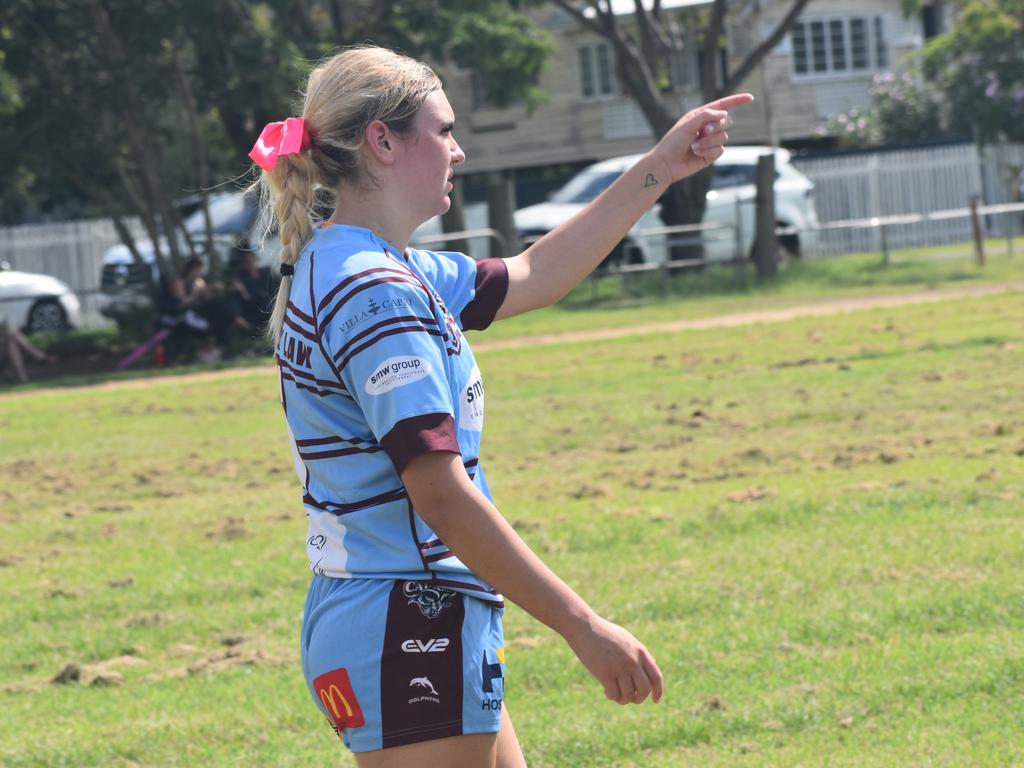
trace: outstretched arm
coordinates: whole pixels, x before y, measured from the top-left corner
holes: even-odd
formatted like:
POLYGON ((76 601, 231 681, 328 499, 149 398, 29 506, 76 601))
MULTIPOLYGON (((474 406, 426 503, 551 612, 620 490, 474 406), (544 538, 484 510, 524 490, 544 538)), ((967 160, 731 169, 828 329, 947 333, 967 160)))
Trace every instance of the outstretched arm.
POLYGON ((657 702, 662 696, 662 673, 648 650, 626 630, 600 617, 534 554, 494 506, 471 482, 458 455, 444 451, 420 454, 408 464, 401 476, 416 511, 453 552, 478 576, 489 582, 506 597, 563 636, 576 655, 603 686, 606 697, 621 704, 643 702, 650 694, 657 702))
POLYGON ((651 151, 578 214, 543 237, 522 253, 506 260, 509 276, 508 293, 495 319, 502 319, 555 303, 587 276, 625 235, 639 218, 671 184, 705 168, 721 156, 730 124, 729 111, 752 101, 751 94, 736 94, 710 103, 685 114, 651 151))

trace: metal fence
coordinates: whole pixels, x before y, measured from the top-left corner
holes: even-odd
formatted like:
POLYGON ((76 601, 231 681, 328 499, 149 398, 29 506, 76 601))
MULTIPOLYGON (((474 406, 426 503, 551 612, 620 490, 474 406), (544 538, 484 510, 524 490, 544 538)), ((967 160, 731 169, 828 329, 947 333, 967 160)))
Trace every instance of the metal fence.
MULTIPOLYGON (((1009 144, 979 150, 975 144, 964 144, 808 158, 793 157, 792 163, 815 184, 814 198, 819 221, 825 223, 876 218, 904 214, 918 214, 964 208, 973 196, 990 205, 1018 202, 1018 182, 1024 162, 1024 145, 1009 144)), ((972 236, 970 220, 958 217, 943 219, 923 220, 890 229, 888 246, 892 248, 918 247, 968 241, 972 236)), ((835 255, 872 250, 877 247, 878 233, 869 228, 838 227, 821 231, 816 248, 817 255, 835 255)), ((1006 235, 994 228, 1018 226, 1011 217, 989 221, 993 234, 1006 235)))

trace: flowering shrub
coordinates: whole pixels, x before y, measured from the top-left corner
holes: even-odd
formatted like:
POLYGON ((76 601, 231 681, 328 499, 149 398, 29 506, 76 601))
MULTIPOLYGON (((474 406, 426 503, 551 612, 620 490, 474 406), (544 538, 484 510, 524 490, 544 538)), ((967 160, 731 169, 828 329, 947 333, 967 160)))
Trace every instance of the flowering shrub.
POLYGON ((834 116, 818 131, 819 135, 837 136, 841 145, 858 146, 919 141, 942 136, 946 133, 945 107, 941 92, 922 77, 917 69, 897 75, 886 72, 875 76, 871 89, 871 106, 867 109, 854 108, 834 116))

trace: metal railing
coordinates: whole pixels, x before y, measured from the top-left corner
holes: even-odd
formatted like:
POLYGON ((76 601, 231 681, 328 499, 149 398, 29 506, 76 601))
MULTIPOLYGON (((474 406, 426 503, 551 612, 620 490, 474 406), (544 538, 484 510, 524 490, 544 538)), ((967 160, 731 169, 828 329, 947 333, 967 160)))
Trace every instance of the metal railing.
MULTIPOLYGON (((1024 202, 989 205, 980 205, 922 213, 895 214, 888 216, 877 216, 858 219, 839 220, 820 223, 812 227, 780 227, 776 229, 776 236, 799 234, 806 232, 824 232, 840 230, 859 230, 876 229, 879 234, 879 245, 884 261, 888 262, 891 257, 888 236, 888 229, 896 226, 921 224, 956 219, 978 217, 986 217, 1016 213, 1024 213, 1024 202)), ((1004 236, 1008 244, 1008 250, 1012 254, 1015 227, 1009 226, 1004 229, 1004 236)))

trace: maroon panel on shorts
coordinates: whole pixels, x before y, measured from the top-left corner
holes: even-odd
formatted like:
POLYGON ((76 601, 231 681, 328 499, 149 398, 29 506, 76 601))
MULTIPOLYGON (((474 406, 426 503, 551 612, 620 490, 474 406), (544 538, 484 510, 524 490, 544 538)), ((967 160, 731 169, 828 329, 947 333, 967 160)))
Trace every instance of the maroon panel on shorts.
POLYGON ((397 581, 391 591, 380 668, 380 685, 383 749, 439 738, 461 735, 463 731, 463 667, 462 628, 465 615, 464 597, 447 589, 432 586, 427 582, 397 581))

